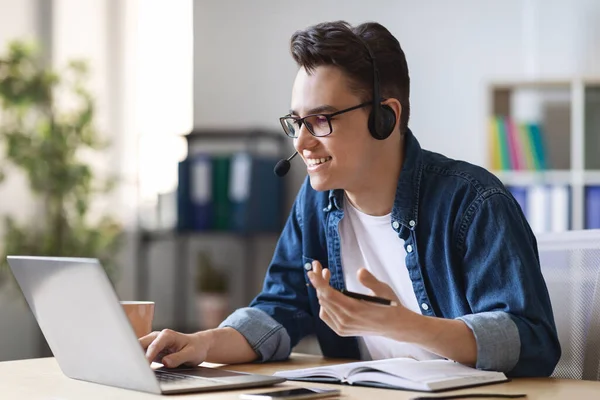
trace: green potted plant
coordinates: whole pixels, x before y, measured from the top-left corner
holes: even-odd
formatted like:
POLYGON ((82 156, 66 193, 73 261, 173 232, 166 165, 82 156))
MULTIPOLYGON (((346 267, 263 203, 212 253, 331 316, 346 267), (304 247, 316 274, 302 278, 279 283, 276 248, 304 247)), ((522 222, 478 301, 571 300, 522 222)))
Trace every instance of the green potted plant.
POLYGON ((4 153, 0 158, 0 181, 10 169, 19 169, 25 173, 32 194, 39 203, 40 215, 36 215, 28 222, 20 222, 9 216, 4 217, 1 260, 4 278, 8 277, 5 254, 16 254, 99 258, 113 282, 116 278, 116 257, 120 248, 121 226, 116 220, 107 215, 90 218, 90 207, 94 199, 111 191, 117 182, 114 177, 98 179, 86 159, 90 154, 107 148, 108 142, 101 139, 94 125, 95 100, 85 86, 89 71, 84 61, 72 61, 59 73, 40 62, 40 53, 34 45, 19 41, 10 42, 7 54, 0 57, 0 147, 4 153))
POLYGON ((215 266, 209 256, 206 252, 200 252, 198 256, 198 266, 196 278, 196 306, 201 330, 215 328, 225 319, 229 312, 228 291, 228 278, 221 268, 215 266))

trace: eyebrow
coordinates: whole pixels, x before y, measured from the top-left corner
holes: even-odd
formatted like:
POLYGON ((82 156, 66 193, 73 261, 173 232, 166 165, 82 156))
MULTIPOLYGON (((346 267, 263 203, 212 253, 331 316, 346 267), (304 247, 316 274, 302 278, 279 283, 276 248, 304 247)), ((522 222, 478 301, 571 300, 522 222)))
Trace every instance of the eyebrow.
MULTIPOLYGON (((318 114, 327 112, 331 112, 332 113, 338 111, 338 108, 335 107, 330 105, 322 105, 311 109, 307 111, 307 115, 318 114)), ((294 110, 290 109, 289 111, 290 115, 298 115, 298 113, 294 110)))

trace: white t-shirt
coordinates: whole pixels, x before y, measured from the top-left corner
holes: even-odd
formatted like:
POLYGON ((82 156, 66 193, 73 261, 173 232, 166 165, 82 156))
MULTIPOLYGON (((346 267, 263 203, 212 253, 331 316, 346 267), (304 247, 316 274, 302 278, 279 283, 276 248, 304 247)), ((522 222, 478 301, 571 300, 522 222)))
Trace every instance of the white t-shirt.
MULTIPOLYGON (((404 242, 392 228, 391 214, 383 216, 371 216, 361 212, 352 205, 348 199, 344 197, 344 208, 345 214, 339 225, 339 229, 341 241, 341 254, 345 283, 348 290, 370 295, 370 290, 359 283, 356 273, 362 266, 369 271, 379 280, 388 284, 394 291, 404 306, 413 311, 420 313, 419 307, 405 263, 406 252, 404 248, 404 242)), ((366 359, 380 359, 400 357, 409 357, 419 360, 440 358, 440 357, 418 346, 404 342, 400 342, 380 336, 362 336, 361 351, 361 358, 366 359)))

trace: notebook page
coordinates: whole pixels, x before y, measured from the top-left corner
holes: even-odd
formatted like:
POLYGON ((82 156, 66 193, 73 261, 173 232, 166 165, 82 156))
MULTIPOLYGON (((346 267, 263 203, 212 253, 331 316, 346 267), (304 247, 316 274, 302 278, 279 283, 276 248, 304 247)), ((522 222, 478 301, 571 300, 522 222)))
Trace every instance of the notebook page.
MULTIPOLYGON (((406 358, 398 358, 396 359, 391 359, 368 362, 368 366, 363 366, 362 371, 376 370, 411 381, 418 382, 434 382, 454 379, 460 377, 467 377, 490 378, 490 380, 502 380, 507 378, 500 372, 478 370, 449 360, 434 360, 418 361, 406 358)), ((352 380, 354 381, 359 380, 360 371, 355 371, 352 380)))
POLYGON ((350 384, 365 384, 374 383, 380 386, 392 388, 396 388, 426 391, 431 390, 426 383, 417 382, 380 372, 374 371, 369 371, 367 372, 361 372, 351 376, 346 380, 350 384))
POLYGON ((343 381, 350 373, 355 368, 370 364, 373 362, 371 361, 363 361, 359 362, 349 363, 335 365, 292 370, 278 371, 273 375, 291 379, 298 378, 321 376, 336 378, 343 381))

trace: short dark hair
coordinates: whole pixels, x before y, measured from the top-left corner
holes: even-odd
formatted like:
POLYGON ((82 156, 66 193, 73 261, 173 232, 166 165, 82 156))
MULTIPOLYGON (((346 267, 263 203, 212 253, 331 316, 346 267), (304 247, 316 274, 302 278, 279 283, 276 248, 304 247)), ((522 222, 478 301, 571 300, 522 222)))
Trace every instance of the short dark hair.
POLYGON ((340 68, 349 78, 352 90, 356 92, 364 102, 371 100, 373 95, 373 69, 365 43, 372 50, 379 72, 379 81, 381 96, 388 98, 396 98, 402 106, 400 129, 402 133, 406 132, 410 113, 409 95, 410 91, 410 80, 405 55, 397 39, 382 25, 374 22, 364 23, 353 27, 345 21, 337 21, 317 24, 306 29, 295 32, 291 38, 291 52, 296 63, 310 73, 318 66, 334 66, 340 68))

